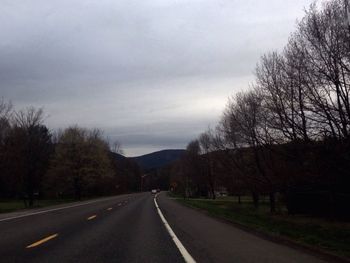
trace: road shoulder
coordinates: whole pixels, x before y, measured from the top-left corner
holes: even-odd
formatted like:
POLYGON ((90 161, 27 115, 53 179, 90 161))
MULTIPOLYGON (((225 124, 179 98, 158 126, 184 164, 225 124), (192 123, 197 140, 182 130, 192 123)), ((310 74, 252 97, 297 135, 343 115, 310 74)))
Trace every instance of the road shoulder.
POLYGON ((253 233, 250 233, 236 226, 209 216, 199 211, 182 205, 166 196, 163 192, 159 197, 159 205, 175 232, 197 261, 202 262, 232 262, 233 257, 238 262, 296 262, 300 263, 305 262, 330 262, 330 260, 325 258, 321 255, 313 255, 292 247, 276 243, 271 240, 266 239, 253 233))

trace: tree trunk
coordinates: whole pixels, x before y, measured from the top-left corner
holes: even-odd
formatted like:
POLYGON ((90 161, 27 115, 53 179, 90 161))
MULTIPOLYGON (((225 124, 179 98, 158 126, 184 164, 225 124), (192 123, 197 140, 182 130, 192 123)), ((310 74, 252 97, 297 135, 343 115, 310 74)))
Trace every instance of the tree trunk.
POLYGON ((34 199, 33 193, 29 193, 28 197, 29 195, 29 198, 28 203, 29 207, 33 207, 34 202, 33 198, 34 199))
POLYGON ((254 206, 256 209, 259 207, 259 197, 258 193, 254 192, 252 192, 252 195, 254 206))
POLYGON ((75 177, 74 179, 74 183, 75 199, 77 200, 81 200, 81 188, 80 181, 78 177, 75 177))
POLYGON ((30 171, 27 176, 27 192, 26 194, 28 198, 28 205, 29 207, 33 207, 34 202, 33 201, 34 197, 33 182, 33 177, 30 171))
POLYGON ((275 194, 274 192, 270 192, 269 196, 270 202, 270 211, 271 213, 275 213, 276 211, 276 205, 275 194))

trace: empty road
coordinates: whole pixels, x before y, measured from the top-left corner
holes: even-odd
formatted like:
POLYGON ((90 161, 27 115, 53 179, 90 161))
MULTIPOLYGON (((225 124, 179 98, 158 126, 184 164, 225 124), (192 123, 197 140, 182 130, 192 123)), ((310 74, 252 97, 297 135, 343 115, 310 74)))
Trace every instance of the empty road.
MULTIPOLYGON (((231 262, 235 263, 248 262, 293 262, 297 263, 312 262, 326 262, 316 257, 294 249, 265 240, 227 224, 211 218, 197 211, 183 206, 168 198, 164 192, 157 197, 157 202, 162 213, 182 245, 185 252, 174 242, 168 229, 164 224, 154 202, 153 197, 149 192, 140 194, 124 195, 81 203, 55 207, 23 213, 13 213, 0 216, 0 262, 150 262, 185 262, 183 255, 187 251, 189 256, 197 262, 231 262)), ((191 258, 186 258, 187 262, 191 262, 191 258)))

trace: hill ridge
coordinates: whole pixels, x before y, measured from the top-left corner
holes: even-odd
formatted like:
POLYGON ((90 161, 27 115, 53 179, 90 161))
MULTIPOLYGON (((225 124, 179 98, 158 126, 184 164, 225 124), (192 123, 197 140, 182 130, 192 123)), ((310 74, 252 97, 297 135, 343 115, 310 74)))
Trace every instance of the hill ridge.
POLYGON ((183 149, 163 149, 165 150, 161 150, 142 155, 133 157, 127 157, 137 162, 139 166, 145 170, 151 170, 160 168, 165 166, 179 159, 184 154, 185 150, 183 149))

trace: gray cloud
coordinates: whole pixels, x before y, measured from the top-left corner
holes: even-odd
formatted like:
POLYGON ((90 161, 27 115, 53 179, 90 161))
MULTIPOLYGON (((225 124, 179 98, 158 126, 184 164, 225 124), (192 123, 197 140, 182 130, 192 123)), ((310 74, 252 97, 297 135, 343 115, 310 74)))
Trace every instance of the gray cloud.
POLYGON ((282 48, 294 27, 296 19, 302 17, 304 8, 310 4, 312 0, 250 0, 246 1, 232 0, 213 1, 209 0, 174 0, 122 1, 106 0, 92 1, 72 0, 48 1, 2 0, 0 6, 0 95, 12 100, 18 107, 32 105, 44 108, 48 114, 47 123, 53 129, 76 123, 86 127, 103 127, 107 136, 121 140, 128 156, 168 147, 184 147, 186 142, 218 119, 229 95, 238 90, 245 89, 253 79, 252 72, 261 54, 269 50, 282 48))

